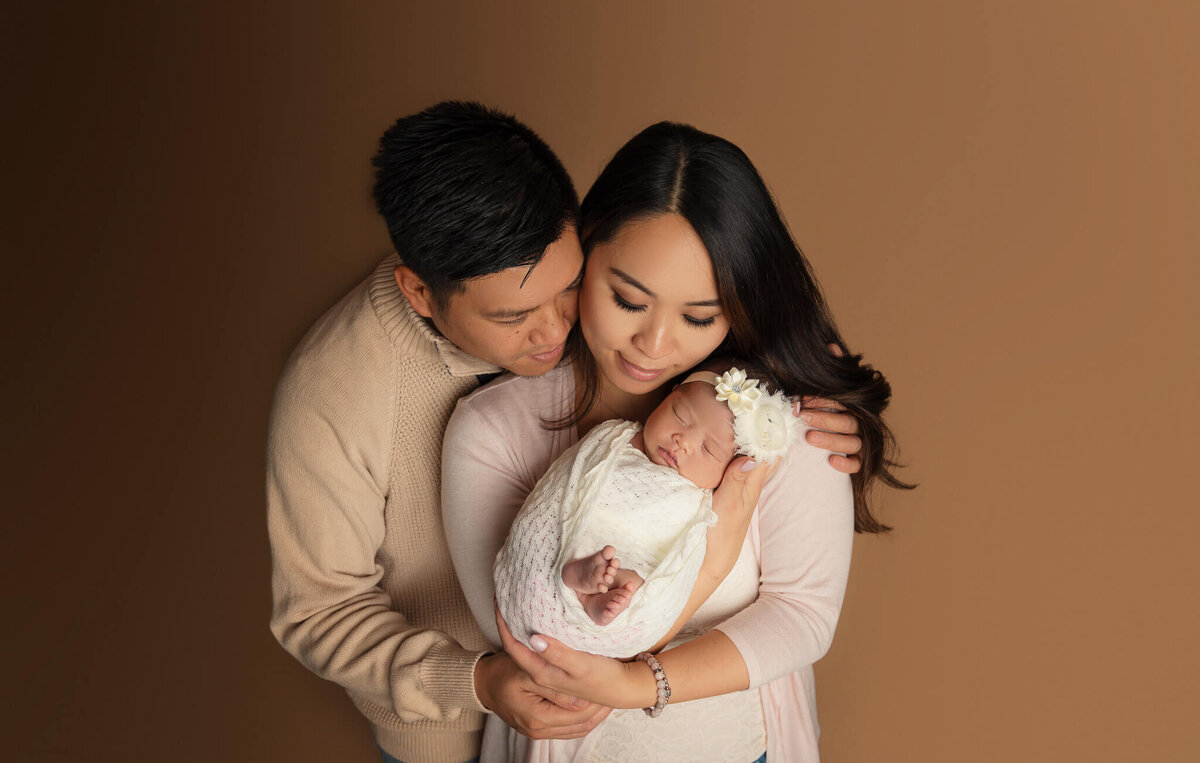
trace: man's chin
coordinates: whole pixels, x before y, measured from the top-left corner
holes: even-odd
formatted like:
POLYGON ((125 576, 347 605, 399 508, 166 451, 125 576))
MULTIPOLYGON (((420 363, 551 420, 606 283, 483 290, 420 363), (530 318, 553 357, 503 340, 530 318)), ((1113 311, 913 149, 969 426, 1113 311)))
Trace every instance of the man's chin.
POLYGON ((563 346, 559 345, 558 347, 543 353, 526 355, 505 366, 512 373, 522 376, 539 376, 548 372, 557 366, 563 355, 563 346))
POLYGON ((557 359, 553 361, 537 363, 527 356, 505 367, 505 369, 518 376, 533 377, 544 375, 556 367, 558 363, 557 359))

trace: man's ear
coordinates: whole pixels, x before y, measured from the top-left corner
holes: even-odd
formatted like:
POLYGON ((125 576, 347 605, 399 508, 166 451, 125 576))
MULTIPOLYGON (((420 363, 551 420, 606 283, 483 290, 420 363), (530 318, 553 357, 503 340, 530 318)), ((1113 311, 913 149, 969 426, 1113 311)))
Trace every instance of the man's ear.
POLYGON ((400 263, 394 270, 394 277, 398 287, 418 314, 426 318, 433 318, 433 296, 427 284, 410 268, 400 263))

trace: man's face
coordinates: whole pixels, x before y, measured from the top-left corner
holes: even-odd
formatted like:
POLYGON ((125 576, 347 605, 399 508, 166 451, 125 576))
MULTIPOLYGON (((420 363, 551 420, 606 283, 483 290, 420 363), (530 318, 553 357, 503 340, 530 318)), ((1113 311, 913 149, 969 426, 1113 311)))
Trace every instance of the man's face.
POLYGON ((568 332, 577 318, 579 283, 582 275, 583 255, 575 229, 569 226, 560 238, 548 247, 542 259, 533 267, 516 267, 466 281, 464 292, 451 295, 444 309, 430 302, 423 308, 414 303, 417 312, 430 318, 443 335, 469 354, 523 376, 541 375, 555 367, 561 357, 568 332))

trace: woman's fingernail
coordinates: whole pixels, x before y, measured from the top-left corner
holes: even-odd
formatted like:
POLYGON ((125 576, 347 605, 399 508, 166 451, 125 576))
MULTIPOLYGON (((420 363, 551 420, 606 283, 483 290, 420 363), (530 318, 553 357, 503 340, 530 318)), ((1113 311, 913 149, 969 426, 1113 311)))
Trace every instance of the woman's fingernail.
POLYGON ((808 412, 800 412, 800 418, 806 423, 812 423, 812 414, 808 412))
POLYGON ((535 635, 530 638, 530 644, 534 651, 541 653, 545 651, 548 647, 548 643, 539 635, 535 635))
POLYGON ((757 461, 751 458, 746 460, 741 466, 741 471, 745 472, 750 471, 757 467, 757 461))

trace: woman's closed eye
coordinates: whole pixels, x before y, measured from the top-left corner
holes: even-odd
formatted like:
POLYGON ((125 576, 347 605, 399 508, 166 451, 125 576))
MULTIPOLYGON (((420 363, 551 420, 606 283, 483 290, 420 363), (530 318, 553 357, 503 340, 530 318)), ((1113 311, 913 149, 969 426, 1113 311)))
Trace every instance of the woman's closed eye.
POLYGON ((638 305, 628 302, 623 298, 613 289, 612 294, 614 303, 622 310, 632 313, 640 313, 646 310, 646 305, 638 305))
MULTIPOLYGON (((620 295, 616 290, 611 290, 612 298, 615 305, 620 309, 627 312, 636 314, 644 312, 648 307, 643 304, 636 304, 627 300, 620 295)), ((681 317, 688 326, 695 328, 706 328, 715 324, 719 314, 704 318, 698 318, 685 314, 681 317)))

